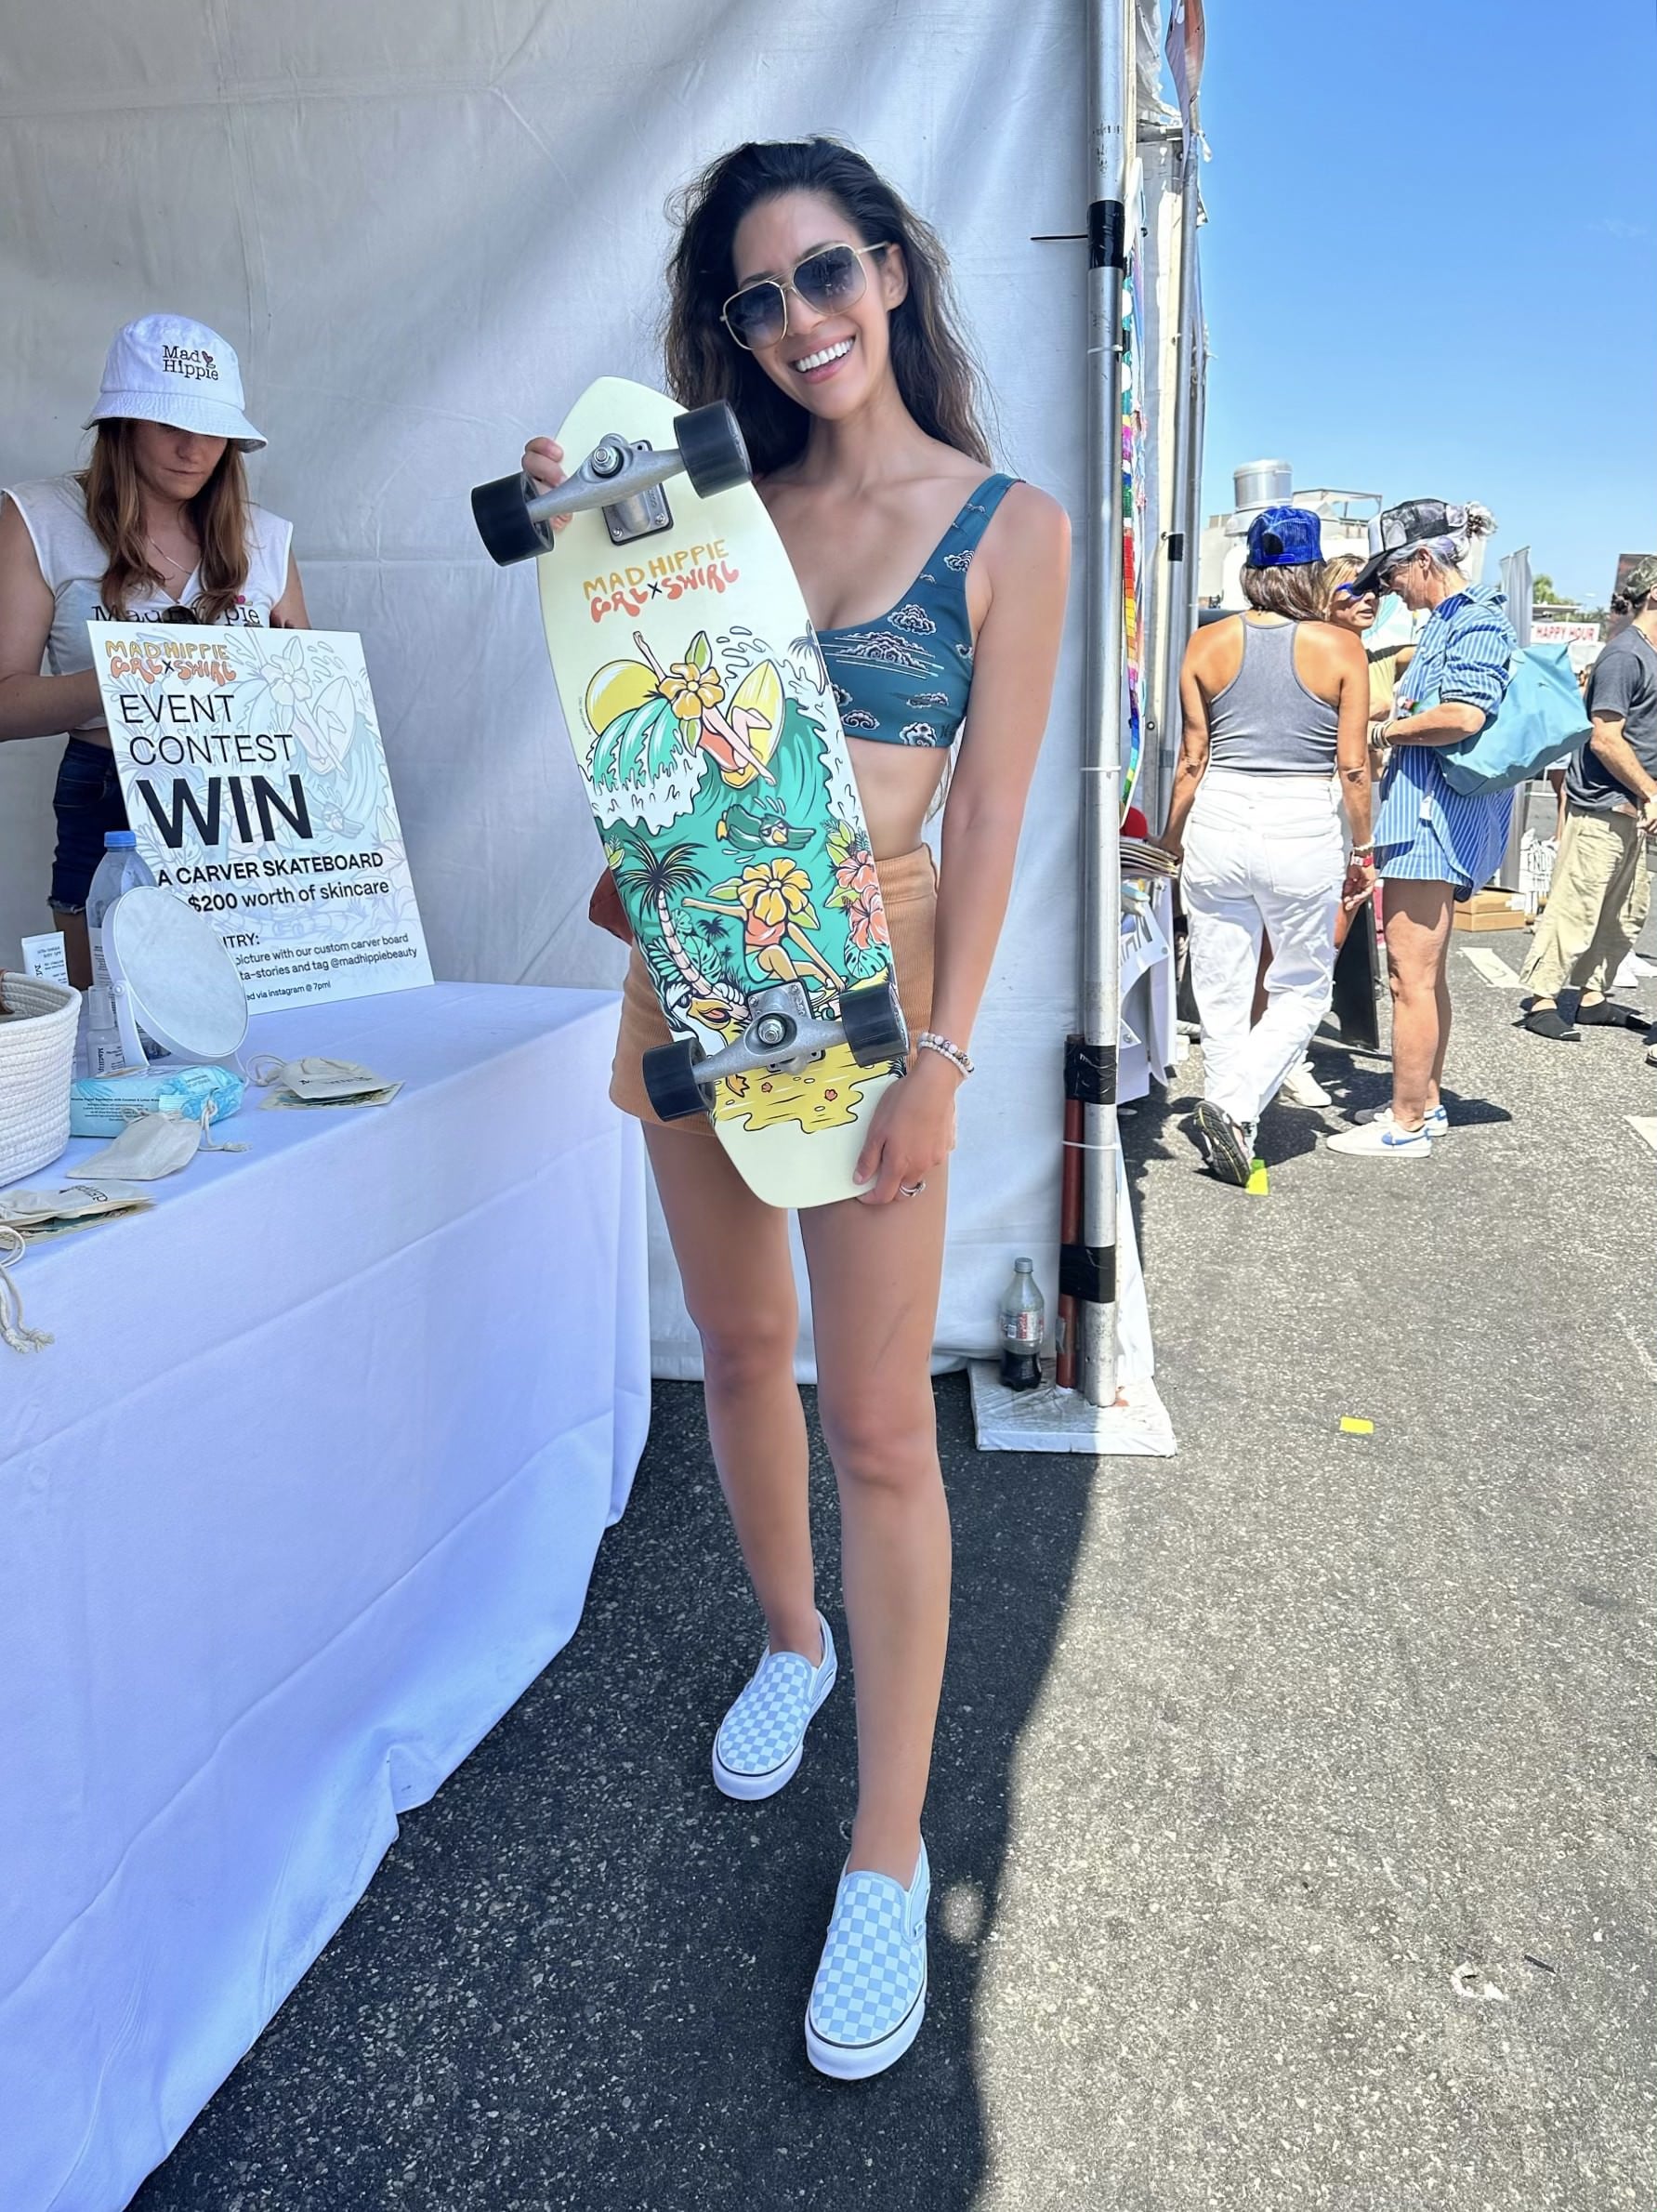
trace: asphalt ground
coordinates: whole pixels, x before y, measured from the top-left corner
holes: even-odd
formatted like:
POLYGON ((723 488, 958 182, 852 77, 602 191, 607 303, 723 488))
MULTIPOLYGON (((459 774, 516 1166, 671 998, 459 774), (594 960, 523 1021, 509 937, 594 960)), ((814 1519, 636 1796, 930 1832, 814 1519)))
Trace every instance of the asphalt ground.
MULTIPOLYGON (((848 1827, 855 1754, 848 1679, 817 1721, 802 1774, 769 1806, 728 1804, 706 1773, 711 1730, 754 1659, 756 1626, 721 1508, 694 1387, 662 1386, 631 1510, 604 1544, 584 1622, 569 1648, 400 1838, 356 1913, 138 2204, 145 2211, 677 2212, 809 2205, 841 2212, 1027 2212, 1056 2207, 1605 2212, 1653 2202, 1651 1486, 1657 1387, 1651 1152, 1624 1117, 1657 1114, 1657 1076, 1627 1031, 1554 1047, 1517 1030, 1518 990, 1486 983, 1462 955, 1478 942, 1517 967, 1524 937, 1456 940, 1450 1138, 1419 1165, 1344 1160, 1318 1137, 1387 1091, 1381 1060, 1319 1052, 1336 1111, 1271 1110, 1261 1130, 1271 1189, 1251 1197, 1208 1179, 1178 1127, 1201 1063, 1124 1122, 1164 1394, 1181 1446, 1173 1461, 1076 1461, 975 1453, 962 1377, 937 1389, 958 1551, 954 1626, 927 1828, 935 1876, 930 2015, 915 2049, 889 2076, 857 2087, 825 2084, 806 2067, 799 2022, 848 1827)), ((826 1608, 839 1629, 831 1478, 815 1468, 826 1608)), ((1657 1015, 1657 980, 1626 995, 1657 1015)))

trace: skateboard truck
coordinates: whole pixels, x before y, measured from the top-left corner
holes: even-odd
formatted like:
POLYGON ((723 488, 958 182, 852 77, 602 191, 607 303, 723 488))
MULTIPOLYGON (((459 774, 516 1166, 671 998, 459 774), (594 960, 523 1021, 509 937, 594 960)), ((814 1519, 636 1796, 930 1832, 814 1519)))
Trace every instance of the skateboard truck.
POLYGON ((555 545, 554 520, 595 507, 601 509, 612 543, 621 546, 672 527, 672 515, 662 485, 684 472, 699 498, 708 498, 751 480, 752 467, 735 413, 721 401, 677 416, 674 446, 664 451, 612 432, 605 436, 564 483, 546 491, 523 471, 475 487, 470 495, 474 520, 487 550, 499 566, 552 552, 555 545))
POLYGON ((816 1014, 805 987, 798 982, 780 983, 752 994, 747 1001, 748 1022, 742 1035, 715 1054, 703 1054, 693 1039, 681 1039, 645 1052, 642 1073, 651 1105, 660 1119, 669 1122, 709 1111, 714 1085, 746 1073, 796 1073, 833 1047, 847 1045, 860 1066, 875 1066, 902 1058, 909 1047, 907 1028, 889 973, 867 982, 848 987, 841 993, 837 1018, 816 1014))

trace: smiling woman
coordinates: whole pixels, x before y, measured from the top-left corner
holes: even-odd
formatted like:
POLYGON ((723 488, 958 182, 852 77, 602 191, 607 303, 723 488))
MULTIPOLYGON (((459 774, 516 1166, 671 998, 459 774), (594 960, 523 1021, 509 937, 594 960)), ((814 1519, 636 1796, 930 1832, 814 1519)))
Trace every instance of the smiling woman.
POLYGON ((306 626, 307 617, 288 523, 249 501, 242 455, 266 443, 244 415, 237 354, 217 332, 185 318, 154 314, 123 327, 110 347, 99 398, 89 420, 97 434, 85 470, 9 488, 0 505, 0 741, 70 733, 53 797, 58 834, 49 899, 65 941, 71 981, 81 986, 92 980, 84 909, 107 834, 127 827, 85 625, 97 620, 306 626))
MULTIPOLYGON (((713 163, 675 204, 683 226, 669 266, 671 306, 665 339, 666 367, 675 395, 688 407, 727 399, 738 411, 757 474, 767 476, 802 455, 814 415, 827 412, 769 374, 762 355, 789 334, 809 340, 828 334, 849 354, 858 333, 823 332, 824 319, 849 313, 864 298, 868 270, 890 316, 882 316, 892 377, 908 414, 927 435, 989 467, 991 454, 979 421, 976 370, 949 290, 945 250, 932 229, 853 150, 821 140, 750 143, 713 163), (799 254, 768 257, 750 229, 740 266, 732 254, 737 232, 750 210, 794 195, 815 199, 822 214, 822 230, 799 254), (719 298, 704 273, 719 265, 731 268, 733 297, 719 298)), ((787 365, 803 386, 814 378, 804 353, 787 365)), ((820 366, 813 388, 828 389, 820 366)))
MULTIPOLYGON (((939 240, 858 153, 820 138, 737 148, 700 177, 679 202, 665 340, 668 381, 681 406, 732 405, 813 623, 797 650, 821 652, 839 703, 874 856, 838 855, 845 893, 885 919, 913 1052, 870 1122, 852 1201, 806 1209, 799 1223, 812 1288, 820 1416, 841 1494, 845 1604, 857 1671, 859 1795, 847 1861, 804 2023, 810 2063, 841 2079, 877 2074, 908 2050, 926 2011, 928 1863, 920 1831, 949 1623, 950 1530, 936 1443, 929 1363, 940 1284, 956 1088, 973 1070, 966 1047, 994 956, 1058 655, 1068 571, 1068 521, 1055 500, 993 470, 939 240), (920 833, 962 728, 967 729, 942 816, 940 876, 920 833)), ((705 1125, 656 1122, 641 1082, 642 1053, 669 1035, 637 951, 627 981, 611 1096, 640 1120, 704 1360, 708 1419, 720 1477, 769 1635, 759 1666, 714 1736, 713 1779, 729 1797, 759 1800, 783 1788, 799 1767, 809 1723, 835 1683, 835 1647, 817 1605, 807 1495, 808 1438, 792 1367, 798 1321, 786 1218, 756 1199, 705 1125)), ((785 926, 795 862, 773 854, 744 867, 756 951, 785 926)), ((524 469, 547 487, 562 481, 564 455, 547 440, 526 449, 524 469)), ((732 807, 721 829, 738 853, 763 820, 732 807)))

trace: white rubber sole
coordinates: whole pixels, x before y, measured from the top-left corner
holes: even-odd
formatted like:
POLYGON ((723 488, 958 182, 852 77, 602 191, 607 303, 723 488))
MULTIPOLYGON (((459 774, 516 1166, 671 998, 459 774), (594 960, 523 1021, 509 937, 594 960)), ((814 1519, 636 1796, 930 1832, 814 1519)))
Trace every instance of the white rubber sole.
POLYGON ((849 2081, 868 2079, 887 2070, 904 2055, 915 2040, 925 2016, 929 1976, 925 1978, 916 2000, 901 2023, 875 2045, 848 2047, 825 2041, 813 2032, 809 2008, 805 2025, 807 2055, 813 2069, 835 2080, 849 2081))
MULTIPOLYGON (((1436 1122, 1429 1119, 1423 1124, 1428 1141, 1435 1144, 1441 1141, 1450 1134, 1453 1125, 1447 1121, 1436 1122)), ((1371 1126, 1384 1117, 1372 1111, 1355 1116, 1355 1126, 1371 1126)))
POLYGON ((719 1792, 735 1800, 744 1802, 760 1802, 779 1793, 792 1779, 802 1762, 807 1731, 837 1681, 837 1662, 820 1687, 807 1716, 806 1729, 792 1754, 776 1768, 760 1774, 732 1771, 719 1758, 717 1736, 710 1759, 713 1778, 719 1792))

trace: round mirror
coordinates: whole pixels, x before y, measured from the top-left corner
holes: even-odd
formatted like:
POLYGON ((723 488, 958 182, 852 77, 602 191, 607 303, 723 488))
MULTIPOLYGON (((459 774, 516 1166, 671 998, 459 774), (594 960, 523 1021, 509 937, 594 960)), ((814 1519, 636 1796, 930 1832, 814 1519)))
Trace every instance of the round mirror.
POLYGON ((104 953, 112 981, 125 985, 138 1026, 178 1059, 201 1062, 230 1060, 248 1033, 248 1012, 244 987, 233 960, 213 924, 171 892, 155 887, 138 887, 123 894, 106 912, 103 924, 104 953))

